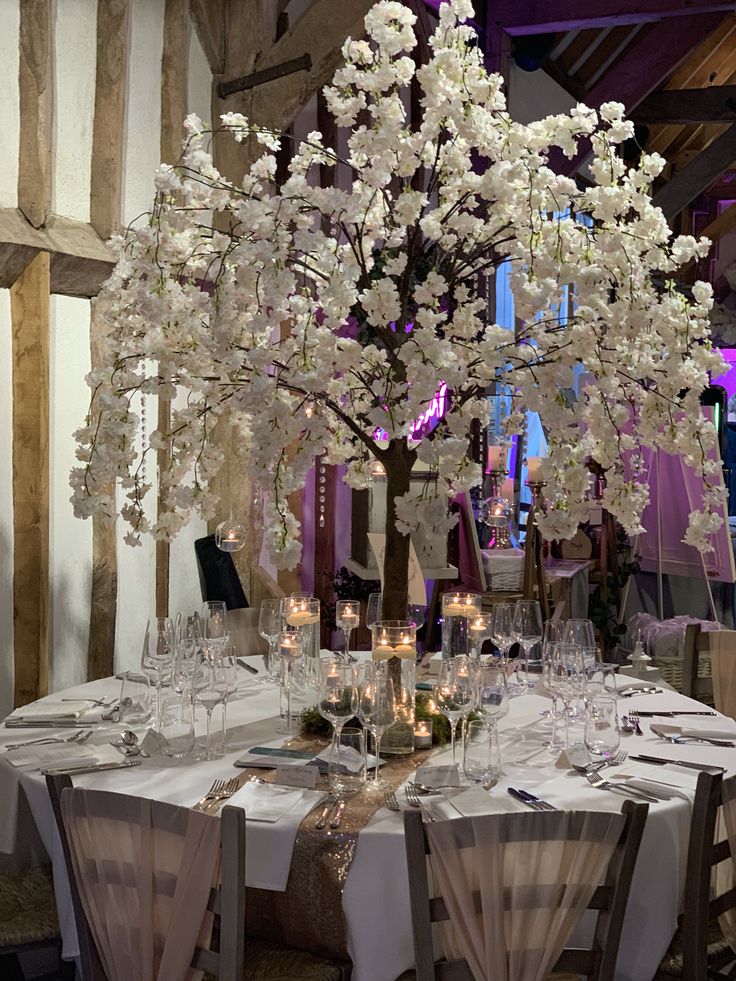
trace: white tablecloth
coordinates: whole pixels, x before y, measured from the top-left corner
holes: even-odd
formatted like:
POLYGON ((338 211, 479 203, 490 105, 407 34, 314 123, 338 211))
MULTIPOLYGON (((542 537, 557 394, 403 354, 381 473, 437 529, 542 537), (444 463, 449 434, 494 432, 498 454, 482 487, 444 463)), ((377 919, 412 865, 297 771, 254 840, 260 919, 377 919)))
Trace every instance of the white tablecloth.
MULTIPOLYGON (((360 835, 342 899, 355 981, 392 981, 413 964, 410 917, 401 814, 381 809, 360 835)), ((687 800, 678 798, 651 806, 629 902, 616 981, 649 981, 672 936, 682 899, 691 808, 687 800)), ((232 763, 246 746, 261 744, 276 738, 278 689, 253 685, 227 708, 233 751, 226 759, 210 762, 175 762, 153 757, 138 768, 75 777, 75 783, 187 805, 197 800, 217 777, 233 775, 232 763)), ((490 810, 494 800, 506 799, 506 786, 520 786, 561 806, 602 810, 619 810, 623 798, 592 789, 581 775, 554 768, 546 752, 536 754, 540 715, 551 703, 543 695, 532 694, 512 699, 510 715, 502 722, 502 729, 510 730, 504 779, 490 794, 490 810), (525 764, 509 761, 509 757, 530 757, 525 764)), ((38 772, 13 768, 0 752, 0 852, 13 853, 19 862, 27 861, 37 829, 53 861, 65 957, 77 955, 72 913, 61 853, 44 781, 38 772), (18 804, 20 788, 30 804, 36 830, 20 822, 24 811, 18 804)), ((700 745, 673 746, 658 739, 644 722, 645 736, 624 735, 622 744, 631 752, 721 765, 735 769, 735 751, 700 745)), ((620 701, 620 709, 704 708, 669 690, 659 695, 643 695, 620 701)), ((103 680, 69 691, 97 696, 116 690, 116 682, 103 680)), ((665 778, 665 768, 645 764, 625 765, 618 771, 645 772, 655 778, 665 778)), ((34 736, 37 731, 0 728, 0 744, 34 736)), ((112 730, 96 731, 91 741, 106 745, 112 730)), ((267 838, 269 825, 259 825, 259 845, 267 838)))

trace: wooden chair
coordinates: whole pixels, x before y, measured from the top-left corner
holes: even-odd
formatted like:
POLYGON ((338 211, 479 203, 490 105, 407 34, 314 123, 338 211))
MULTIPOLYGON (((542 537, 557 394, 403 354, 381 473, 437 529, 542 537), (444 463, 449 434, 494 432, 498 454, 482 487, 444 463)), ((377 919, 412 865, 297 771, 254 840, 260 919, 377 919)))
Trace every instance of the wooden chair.
POLYGON ((702 631, 700 624, 688 624, 685 631, 682 672, 682 694, 705 703, 710 706, 714 706, 714 697, 713 680, 710 662, 710 631, 702 631))
POLYGON ((24 977, 17 959, 18 955, 50 948, 55 950, 59 958, 59 978, 74 981, 74 963, 60 961, 62 945, 56 907, 51 866, 45 865, 0 874, 0 974, 3 978, 24 977))
POLYGON ((725 940, 717 923, 718 916, 728 910, 736 907, 736 888, 730 888, 720 895, 712 896, 712 871, 715 866, 732 858, 727 838, 716 841, 718 816, 721 805, 722 774, 719 770, 701 771, 698 777, 692 817, 686 874, 685 907, 679 920, 677 932, 657 972, 656 979, 682 978, 686 981, 706 981, 710 979, 735 976, 733 972, 725 974, 719 972, 736 960, 736 955, 725 940))
MULTIPOLYGON (((191 967, 205 972, 205 980, 216 978, 226 981, 283 981, 287 978, 302 981, 349 981, 350 966, 338 966, 299 950, 245 937, 245 813, 241 808, 225 806, 220 814, 221 832, 221 880, 219 886, 211 891, 207 908, 215 917, 212 948, 196 948, 191 967)), ((69 843, 61 812, 61 794, 73 784, 68 776, 48 776, 47 785, 61 840, 70 886, 80 948, 80 956, 84 981, 108 981, 86 917, 75 878, 69 843)), ((189 812, 188 808, 153 801, 154 808, 168 813, 168 827, 184 835, 189 812)), ((121 820, 140 804, 138 799, 116 794, 119 799, 121 820)))
MULTIPOLYGON (((648 809, 647 805, 637 805, 627 800, 622 809, 625 819, 622 832, 607 869, 604 883, 596 889, 588 907, 598 913, 594 938, 591 949, 565 949, 555 965, 553 978, 564 972, 598 981, 613 981, 622 926, 634 868, 648 809)), ((432 933, 432 924, 451 919, 443 899, 430 897, 426 857, 430 849, 421 813, 409 810, 404 817, 416 969, 401 976, 404 981, 473 981, 473 975, 466 960, 436 961, 432 933)), ((540 835, 540 824, 549 823, 556 815, 552 812, 538 812, 530 815, 488 815, 484 820, 501 822, 501 839, 505 842, 552 840, 552 836, 540 835)), ((457 827, 456 840, 459 848, 475 846, 472 821, 456 819, 452 824, 457 827)), ((480 896, 477 892, 474 898, 478 904, 480 896)))

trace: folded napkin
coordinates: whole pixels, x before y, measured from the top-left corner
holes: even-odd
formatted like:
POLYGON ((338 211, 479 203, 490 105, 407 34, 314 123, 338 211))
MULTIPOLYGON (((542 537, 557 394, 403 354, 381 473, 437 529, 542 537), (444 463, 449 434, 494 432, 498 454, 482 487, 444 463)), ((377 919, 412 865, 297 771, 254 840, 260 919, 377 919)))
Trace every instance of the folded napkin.
POLYGON ((497 786, 492 793, 478 786, 470 788, 462 793, 452 797, 452 806, 464 816, 473 816, 493 813, 516 812, 529 809, 497 786))
POLYGON ((44 744, 37 746, 30 746, 14 750, 8 750, 4 757, 10 764, 17 767, 24 766, 32 766, 37 769, 43 766, 56 766, 65 765, 74 766, 97 761, 97 755, 94 749, 82 746, 78 747, 72 744, 44 744))
POLYGON ((644 784, 650 783, 652 787, 666 790, 683 797, 692 803, 695 793, 699 772, 691 768, 678 767, 674 762, 665 766, 658 766, 636 761, 627 760, 623 767, 605 768, 604 773, 608 779, 619 781, 629 781, 635 788, 641 784, 641 789, 645 789, 644 784))
POLYGON ((683 799, 689 803, 693 803, 694 792, 687 792, 672 785, 655 780, 642 777, 632 777, 624 779, 612 779, 612 783, 619 784, 646 792, 650 792, 652 795, 660 797, 667 800, 677 797, 683 799))
POLYGON ((700 720, 696 723, 681 726, 681 734, 685 737, 711 738, 715 739, 736 740, 736 724, 724 718, 716 718, 712 722, 700 720))
POLYGON ((294 844, 301 822, 309 813, 326 799, 326 792, 258 783, 249 781, 228 800, 226 804, 242 807, 246 814, 246 886, 281 892, 285 891, 289 875, 294 844))
POLYGON ((84 703, 75 703, 71 706, 66 703, 47 701, 40 701, 22 707, 7 718, 6 723, 11 725, 22 721, 72 721, 78 718, 84 703))

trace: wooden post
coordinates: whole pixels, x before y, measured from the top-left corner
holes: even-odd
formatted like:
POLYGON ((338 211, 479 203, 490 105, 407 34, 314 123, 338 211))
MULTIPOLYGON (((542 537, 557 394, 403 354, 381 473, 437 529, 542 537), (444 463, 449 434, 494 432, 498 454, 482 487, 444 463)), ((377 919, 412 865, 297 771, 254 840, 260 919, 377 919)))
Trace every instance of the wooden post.
POLYGON ((15 690, 15 706, 26 704, 48 693, 49 496, 49 342, 50 320, 50 262, 48 253, 38 253, 11 289, 12 346, 13 352, 13 499, 14 553, 13 563, 15 690))
POLYGON ((24 0, 20 5, 19 75, 20 127, 18 193, 18 206, 30 224, 37 228, 44 226, 50 211, 53 119, 53 94, 51 0, 24 0))

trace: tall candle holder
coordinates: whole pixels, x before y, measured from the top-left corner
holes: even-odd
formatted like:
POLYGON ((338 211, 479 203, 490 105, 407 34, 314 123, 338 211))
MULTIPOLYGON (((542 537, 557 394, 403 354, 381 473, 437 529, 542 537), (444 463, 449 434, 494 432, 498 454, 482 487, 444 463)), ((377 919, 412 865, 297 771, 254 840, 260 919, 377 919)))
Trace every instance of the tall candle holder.
POLYGON ((490 549, 507 549, 512 547, 512 543, 509 525, 512 510, 510 502, 502 495, 503 487, 509 471, 504 469, 493 469, 488 472, 490 496, 484 500, 481 506, 480 519, 493 533, 485 546, 490 549))
POLYGON ((543 538, 537 524, 537 513, 546 514, 546 502, 543 495, 543 489, 547 486, 545 481, 529 480, 527 484, 532 495, 532 501, 526 524, 525 551, 523 583, 523 595, 525 599, 539 598, 544 620, 549 620, 551 613, 543 561, 543 538))

